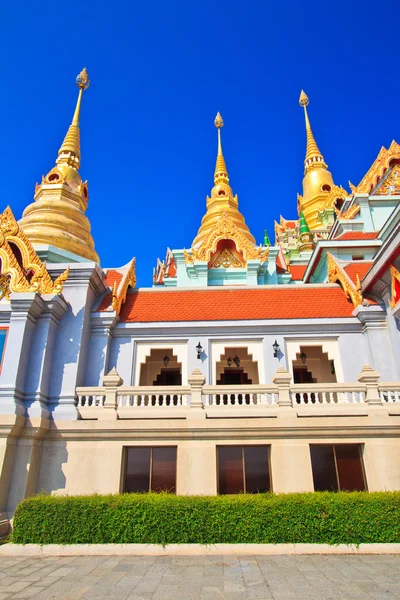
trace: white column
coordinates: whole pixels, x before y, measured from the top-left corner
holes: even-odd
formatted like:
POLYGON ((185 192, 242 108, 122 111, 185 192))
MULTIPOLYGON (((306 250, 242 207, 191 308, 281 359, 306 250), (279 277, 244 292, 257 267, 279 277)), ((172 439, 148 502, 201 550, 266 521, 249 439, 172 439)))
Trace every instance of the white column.
POLYGON ((27 373, 30 368, 30 355, 32 338, 38 318, 46 305, 38 294, 26 293, 16 293, 11 296, 11 316, 0 382, 0 414, 19 414, 24 416, 26 412, 23 392, 27 373))
POLYGON ((24 395, 29 417, 43 417, 48 418, 50 413, 47 406, 49 385, 52 364, 54 352, 54 347, 58 325, 68 308, 67 304, 62 296, 43 295, 42 299, 45 305, 43 311, 38 319, 32 342, 30 362, 25 385, 24 395))

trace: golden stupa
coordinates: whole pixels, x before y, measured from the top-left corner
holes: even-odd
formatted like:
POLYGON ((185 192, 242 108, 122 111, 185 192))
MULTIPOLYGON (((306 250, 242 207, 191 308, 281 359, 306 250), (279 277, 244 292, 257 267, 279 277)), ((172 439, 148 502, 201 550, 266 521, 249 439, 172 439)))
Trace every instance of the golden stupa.
POLYGON ((323 211, 329 198, 331 192, 335 186, 332 176, 315 140, 310 124, 307 109, 309 102, 308 98, 304 91, 301 91, 299 103, 304 108, 306 131, 306 138, 307 144, 306 151, 306 155, 304 163, 305 169, 303 181, 303 196, 299 196, 299 205, 298 210, 299 214, 303 213, 306 221, 310 229, 317 229, 321 227, 321 223, 317 214, 323 211))
POLYGON ((243 215, 239 212, 238 205, 238 197, 233 195, 233 191, 229 184, 229 178, 222 150, 221 136, 221 132, 224 122, 219 111, 214 122, 218 132, 218 151, 214 176, 214 186, 211 192, 211 197, 207 197, 206 202, 206 213, 203 218, 196 237, 193 242, 192 248, 197 248, 206 241, 218 222, 223 218, 229 220, 235 228, 250 244, 255 245, 255 240, 245 222, 243 215))
POLYGON ((79 120, 83 91, 88 88, 90 81, 85 68, 76 79, 79 90, 77 103, 72 121, 59 152, 55 167, 42 179, 42 183, 36 186, 34 201, 24 210, 22 218, 19 223, 22 229, 32 244, 37 245, 53 246, 88 260, 99 262, 99 258, 94 248, 94 242, 90 232, 91 228, 88 218, 84 215, 88 204, 88 187, 87 182, 83 182, 78 170, 80 166, 80 139, 79 120))

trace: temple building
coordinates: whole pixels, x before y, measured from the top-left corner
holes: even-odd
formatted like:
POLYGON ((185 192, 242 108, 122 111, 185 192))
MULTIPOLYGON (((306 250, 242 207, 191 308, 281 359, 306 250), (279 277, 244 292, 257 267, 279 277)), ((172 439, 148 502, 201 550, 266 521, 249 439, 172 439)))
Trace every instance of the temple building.
POLYGON ((221 114, 215 117, 217 156, 212 190, 206 200, 204 217, 184 248, 173 249, 174 239, 166 239, 166 258, 155 263, 152 288, 137 288, 135 258, 121 268, 101 264, 86 214, 89 199, 88 184, 80 175, 80 114, 89 79, 85 68, 77 78, 79 95, 72 121, 52 168, 37 187, 19 222, 9 206, 0 214, 0 536, 8 531, 16 506, 23 499, 39 492, 75 494, 166 491, 178 494, 216 494, 329 490, 400 490, 400 145, 393 141, 388 149, 383 147, 359 184, 347 190, 336 184, 311 130, 307 95, 301 91, 300 102, 305 118, 306 142, 302 193, 293 204, 292 218, 276 221, 274 245, 267 234, 259 246, 245 221, 246 198, 237 199, 223 152, 221 114))

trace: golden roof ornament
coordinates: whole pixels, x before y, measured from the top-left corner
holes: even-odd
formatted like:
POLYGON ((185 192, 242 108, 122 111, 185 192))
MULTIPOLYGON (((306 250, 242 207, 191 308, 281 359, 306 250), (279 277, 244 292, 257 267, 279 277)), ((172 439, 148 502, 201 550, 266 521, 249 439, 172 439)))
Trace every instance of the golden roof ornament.
POLYGON ((306 129, 306 138, 307 140, 306 155, 304 163, 305 167, 305 172, 317 168, 323 168, 328 169, 321 152, 318 147, 312 132, 307 110, 307 106, 309 105, 309 98, 302 89, 299 100, 299 103, 304 109, 306 129))
POLYGON ((22 229, 33 244, 49 245, 76 255, 91 261, 99 262, 99 258, 95 250, 89 221, 85 214, 88 204, 88 185, 82 179, 78 171, 80 164, 80 133, 79 124, 82 96, 84 90, 88 89, 90 83, 86 67, 76 76, 76 83, 79 89, 77 101, 71 124, 58 153, 56 164, 42 180, 41 184, 36 186, 34 198, 34 202, 26 207, 20 222, 22 229))
MULTIPOLYGON (((218 229, 222 221, 228 216, 237 229, 244 237, 250 244, 255 246, 255 240, 248 228, 243 217, 238 208, 238 197, 234 195, 232 189, 229 184, 229 178, 222 150, 221 135, 221 129, 225 123, 219 111, 214 120, 214 124, 218 132, 218 150, 214 178, 214 186, 211 191, 211 196, 206 198, 206 213, 203 218, 201 225, 195 238, 192 244, 192 255, 194 260, 204 260, 204 256, 209 257, 209 243, 210 235, 218 229), (200 249, 200 245, 202 249, 201 254, 195 249, 200 249)), ((221 231, 219 239, 230 239, 226 232, 221 231)), ((184 256, 187 262, 191 260, 190 255, 184 256)), ((238 246, 238 251, 242 250, 238 246)), ((215 239, 213 236, 213 244, 215 239)))
POLYGON ((223 119, 220 113, 218 112, 214 120, 214 124, 217 129, 218 133, 218 150, 214 177, 214 181, 215 185, 222 182, 228 184, 229 184, 229 179, 227 170, 222 150, 221 133, 221 129, 224 125, 223 119))
POLYGON ((78 75, 76 78, 76 83, 79 89, 79 92, 76 106, 72 121, 61 147, 58 153, 58 157, 56 161, 57 165, 67 165, 77 170, 80 168, 80 138, 79 123, 81 104, 83 91, 88 89, 90 82, 86 68, 84 68, 78 75))

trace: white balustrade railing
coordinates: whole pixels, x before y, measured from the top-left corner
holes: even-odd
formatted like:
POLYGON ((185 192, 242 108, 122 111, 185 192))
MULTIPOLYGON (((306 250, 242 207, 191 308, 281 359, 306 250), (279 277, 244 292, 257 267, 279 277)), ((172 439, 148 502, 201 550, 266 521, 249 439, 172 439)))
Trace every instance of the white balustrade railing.
POLYGON ((86 387, 84 388, 76 388, 77 400, 77 406, 80 408, 92 408, 104 406, 105 398, 105 387, 86 387))
POLYGON ((117 407, 135 407, 140 408, 165 407, 169 408, 187 406, 190 404, 190 387, 180 386, 150 386, 146 387, 140 386, 134 387, 122 386, 117 389, 117 407))
POLYGON ((294 384, 290 386, 291 397, 293 406, 302 405, 355 404, 365 403, 366 397, 365 386, 358 384, 330 384, 294 384))
MULTIPOLYGON (((319 405, 361 405, 367 403, 367 386, 363 383, 309 383, 307 384, 292 384, 286 387, 274 384, 266 385, 224 385, 218 386, 202 385, 202 404, 206 410, 213 407, 235 407, 244 409, 255 407, 279 407, 279 393, 283 394, 281 401, 287 407, 286 399, 289 394, 292 407, 319 405)), ((113 407, 118 411, 148 409, 160 409, 191 408, 191 386, 119 386, 114 388, 106 387, 85 387, 77 388, 77 408, 86 419, 90 411, 103 410, 105 406, 113 407)), ((372 396, 373 403, 377 400, 383 405, 400 402, 400 383, 379 383, 375 389, 378 395, 372 396)))
POLYGON ((278 401, 278 388, 275 386, 249 385, 226 385, 222 386, 203 386, 203 404, 206 406, 242 406, 265 405, 276 405, 278 401))
POLYGON ((400 403, 400 384, 396 383, 380 383, 379 386, 380 400, 381 398, 382 403, 400 403))

